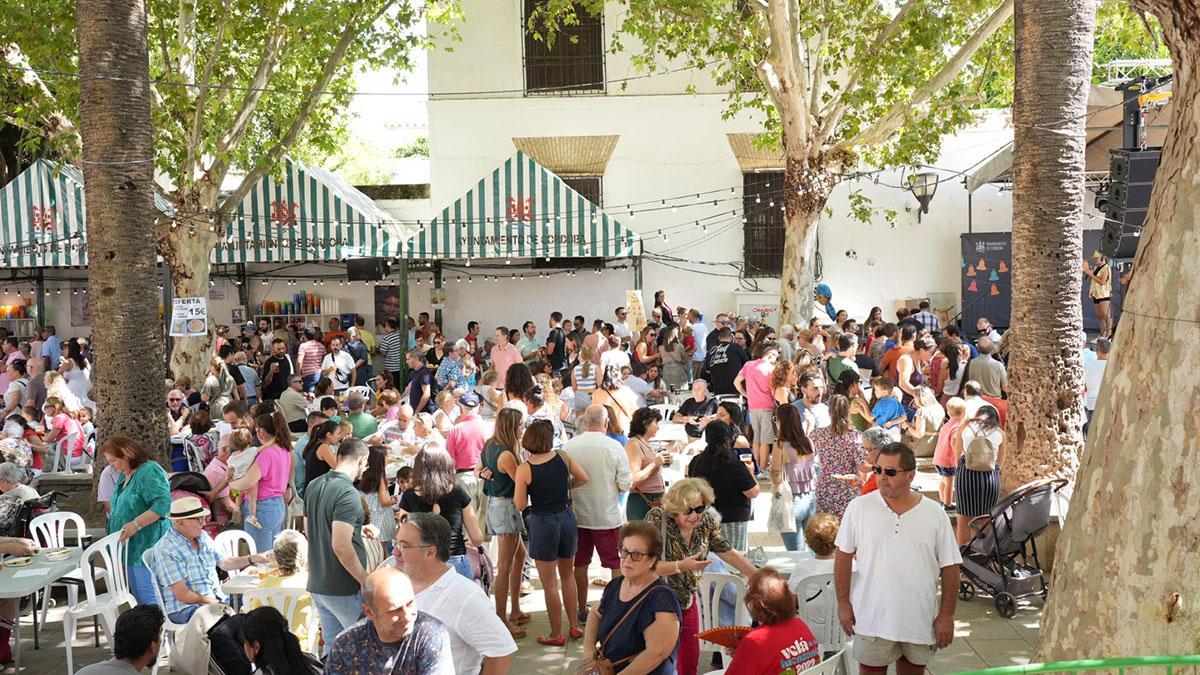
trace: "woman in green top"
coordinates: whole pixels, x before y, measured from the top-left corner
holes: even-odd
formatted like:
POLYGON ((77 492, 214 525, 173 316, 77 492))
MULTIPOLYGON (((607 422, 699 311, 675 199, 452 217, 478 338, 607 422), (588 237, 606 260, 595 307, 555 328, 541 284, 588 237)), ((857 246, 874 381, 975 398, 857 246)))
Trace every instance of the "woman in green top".
POLYGON ((130 590, 139 604, 157 604, 150 573, 143 565, 142 554, 155 545, 169 528, 164 517, 169 513, 171 502, 169 481, 165 470, 149 456, 149 452, 133 439, 117 436, 104 443, 101 450, 109 463, 120 472, 111 501, 111 512, 107 525, 107 533, 121 532, 120 540, 127 543, 127 573, 130 590))
POLYGON ((858 372, 847 370, 842 373, 835 385, 835 393, 845 396, 850 402, 851 422, 854 428, 859 431, 864 431, 873 425, 873 418, 871 414, 871 406, 860 384, 860 376, 858 372))
POLYGON ((475 470, 477 475, 484 480, 484 492, 488 497, 486 520, 488 533, 499 537, 499 551, 495 584, 495 599, 497 615, 506 623, 515 640, 524 637, 527 631, 519 627, 530 620, 530 615, 522 612, 519 605, 522 574, 526 553, 522 535, 525 530, 522 516, 513 503, 515 485, 513 479, 520 461, 518 453, 523 425, 523 415, 519 410, 508 408, 499 411, 495 419, 495 434, 485 445, 475 470), (511 596, 511 614, 506 614, 507 602, 511 596))

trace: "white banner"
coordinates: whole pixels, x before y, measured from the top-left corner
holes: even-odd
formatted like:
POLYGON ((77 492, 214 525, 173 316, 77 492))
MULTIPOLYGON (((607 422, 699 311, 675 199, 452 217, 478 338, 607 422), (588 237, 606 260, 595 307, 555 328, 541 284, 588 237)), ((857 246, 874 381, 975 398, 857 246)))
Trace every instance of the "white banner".
POLYGON ((173 299, 172 315, 169 334, 175 337, 193 337, 206 335, 208 328, 207 300, 203 297, 183 297, 173 299))

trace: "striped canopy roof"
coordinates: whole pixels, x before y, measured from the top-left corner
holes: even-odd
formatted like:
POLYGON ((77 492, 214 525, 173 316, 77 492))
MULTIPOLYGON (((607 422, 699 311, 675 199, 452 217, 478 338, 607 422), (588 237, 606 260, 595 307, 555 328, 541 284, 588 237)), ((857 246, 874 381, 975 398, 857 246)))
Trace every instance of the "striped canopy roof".
POLYGON ((363 257, 394 257, 402 254, 404 241, 414 233, 404 228, 364 194, 333 173, 286 159, 281 177, 264 176, 239 204, 227 227, 226 237, 218 245, 213 257, 215 263, 330 261, 363 257))
MULTIPOLYGON (((0 267, 7 268, 80 266, 87 264, 85 232, 84 181, 82 172, 74 166, 39 159, 0 190, 0 267)), ((160 212, 169 217, 173 212, 171 205, 159 195, 155 195, 155 203, 160 212)))
POLYGON ((407 257, 411 259, 462 258, 552 257, 627 257, 633 254, 634 236, 600 208, 570 187, 559 177, 519 151, 477 182, 475 187, 446 207, 407 244, 407 257))

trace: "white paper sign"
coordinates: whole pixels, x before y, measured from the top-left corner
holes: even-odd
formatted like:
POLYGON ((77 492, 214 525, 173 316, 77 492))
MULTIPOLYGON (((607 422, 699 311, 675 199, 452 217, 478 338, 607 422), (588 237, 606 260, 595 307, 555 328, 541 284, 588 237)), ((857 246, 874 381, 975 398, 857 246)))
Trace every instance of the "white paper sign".
POLYGON ((173 299, 172 315, 169 335, 177 337, 192 337, 205 335, 208 329, 207 300, 203 297, 178 297, 173 299))

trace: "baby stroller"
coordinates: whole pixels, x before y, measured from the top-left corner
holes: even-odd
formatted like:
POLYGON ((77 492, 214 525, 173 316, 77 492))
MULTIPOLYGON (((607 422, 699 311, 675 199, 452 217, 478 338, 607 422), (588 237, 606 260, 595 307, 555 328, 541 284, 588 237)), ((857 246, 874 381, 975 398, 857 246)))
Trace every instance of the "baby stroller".
POLYGON ((203 506, 208 509, 213 515, 207 518, 203 528, 210 536, 214 537, 222 530, 222 524, 217 522, 216 511, 207 496, 213 488, 205 474, 198 472, 180 472, 169 475, 169 483, 172 501, 182 497, 193 496, 198 498, 203 506))
POLYGON ((973 599, 977 587, 992 595, 997 612, 1006 619, 1015 616, 1018 599, 1039 595, 1045 600, 1047 587, 1037 554, 1035 538, 1048 527, 1054 494, 1068 483, 1065 479, 1034 481, 1018 488, 997 503, 990 514, 972 519, 970 526, 974 533, 972 540, 961 548, 963 561, 961 568, 967 580, 960 582, 959 597, 965 601, 973 599))

